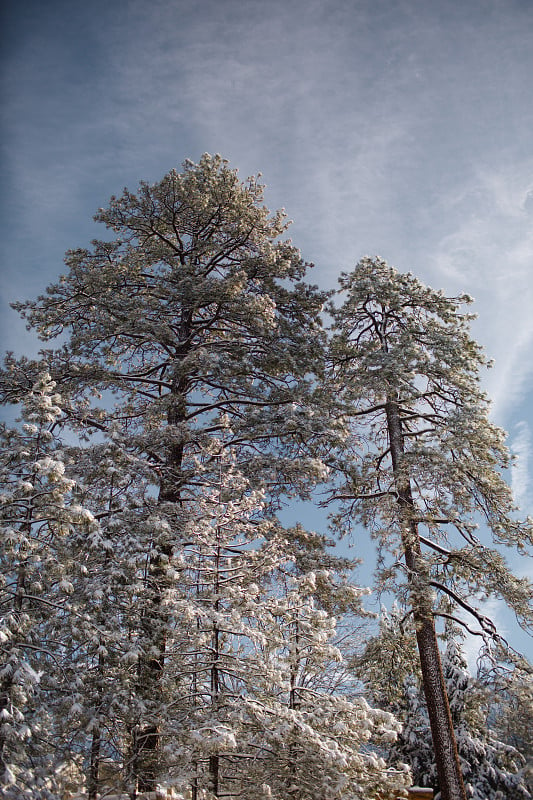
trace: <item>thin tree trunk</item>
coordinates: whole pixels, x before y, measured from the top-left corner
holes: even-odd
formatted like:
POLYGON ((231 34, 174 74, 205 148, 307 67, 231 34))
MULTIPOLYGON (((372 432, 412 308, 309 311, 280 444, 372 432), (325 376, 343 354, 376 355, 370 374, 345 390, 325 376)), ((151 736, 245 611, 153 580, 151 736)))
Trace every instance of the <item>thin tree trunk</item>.
MULTIPOLYGON (((0 686, 0 714, 3 714, 4 711, 9 708, 11 696, 11 692, 13 685, 13 678, 10 674, 2 683, 0 686)), ((1 721, 0 726, 0 781, 4 777, 7 768, 7 764, 5 760, 5 747, 7 738, 5 732, 6 723, 1 721)))
MULTIPOLYGON (((289 709, 295 710, 299 709, 301 704, 298 692, 298 679, 300 652, 300 640, 299 609, 296 609, 296 618, 294 622, 292 637, 292 641, 290 641, 290 661, 289 665, 290 673, 289 678, 290 682, 289 701, 289 709)), ((294 797, 297 791, 293 788, 298 782, 296 773, 297 765, 297 760, 295 746, 294 726, 288 734, 287 761, 287 772, 286 785, 287 797, 294 797)))
POLYGON ((87 794, 88 800, 97 800, 98 792, 101 742, 101 735, 99 729, 93 733, 91 747, 88 779, 87 784, 87 794))
MULTIPOLYGON (((19 566, 17 577, 17 584, 14 599, 13 609, 17 615, 21 614, 23 607, 25 593, 26 577, 26 563, 23 561, 19 566)), ((0 713, 3 713, 10 706, 12 688, 14 683, 13 672, 11 672, 3 679, 0 689, 0 713)), ((0 779, 5 775, 7 767, 5 760, 5 752, 6 736, 4 732, 4 721, 0 725, 0 779)), ((17 642, 15 639, 11 644, 16 646, 17 642)))
MULTIPOLYGON (((220 644, 218 624, 215 624, 213 628, 212 642, 213 660, 211 668, 211 704, 214 715, 218 714, 220 689, 219 672, 220 644)), ((209 758, 209 774, 210 790, 216 799, 219 795, 220 758, 218 753, 213 753, 209 758)), ((220 548, 221 547, 217 546, 215 560, 215 580, 214 585, 215 599, 214 608, 217 613, 219 609, 219 600, 218 596, 219 590, 220 548)))
POLYGON ((193 762, 193 766, 195 771, 195 776, 191 785, 191 800, 198 800, 198 779, 196 774, 198 765, 197 762, 193 762))
MULTIPOLYGON (((191 786, 191 800, 198 800, 199 796, 199 765, 197 761, 193 761, 192 765, 194 770, 194 775, 191 786)), ((194 655, 194 664, 195 668, 193 672, 192 681, 192 695, 194 699, 193 702, 197 704, 198 690, 198 674, 197 670, 199 658, 199 653, 196 651, 194 655)), ((199 584, 200 578, 200 573, 198 570, 196 580, 196 597, 198 597, 200 593, 200 588, 199 584)), ((197 632, 199 631, 201 626, 199 617, 196 621, 197 632)))
POLYGON ((99 776, 101 756, 101 732, 100 725, 102 684, 104 673, 104 669, 105 665, 104 656, 100 653, 98 657, 98 663, 97 674, 100 684, 97 688, 95 703, 98 713, 98 727, 93 731, 89 761, 89 768, 87 784, 87 792, 88 800, 97 800, 99 783, 99 776))
POLYGON ((401 511, 402 541, 408 573, 411 596, 425 697, 429 716, 440 790, 442 800, 467 800, 442 668, 434 621, 429 578, 423 565, 418 526, 414 514, 414 504, 409 476, 403 469, 404 442, 398 401, 389 397, 386 403, 386 410, 389 442, 398 501, 401 511))
POLYGON ((219 797, 219 756, 216 754, 209 757, 209 761, 210 791, 216 799, 219 797))

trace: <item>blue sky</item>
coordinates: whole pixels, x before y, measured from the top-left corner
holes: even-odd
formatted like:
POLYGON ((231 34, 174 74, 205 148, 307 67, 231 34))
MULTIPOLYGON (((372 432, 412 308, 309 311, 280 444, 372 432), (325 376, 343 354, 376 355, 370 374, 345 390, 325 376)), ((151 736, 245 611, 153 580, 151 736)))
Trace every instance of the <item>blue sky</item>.
POLYGON ((465 291, 476 297, 474 334, 496 363, 484 383, 494 402, 493 418, 510 432, 510 443, 519 457, 512 476, 516 495, 526 513, 533 513, 532 408, 533 278, 533 3, 517 0, 328 0, 91 0, 7 0, 2 21, 2 125, 0 329, 3 349, 34 353, 35 342, 8 307, 9 300, 35 296, 62 271, 63 252, 101 234, 91 215, 126 185, 133 190, 141 178, 153 182, 188 157, 197 160, 204 151, 224 154, 243 176, 262 171, 269 208, 284 206, 293 222, 292 239, 316 266, 311 279, 323 286, 333 286, 340 271, 351 269, 362 255, 378 255, 452 295, 465 291))

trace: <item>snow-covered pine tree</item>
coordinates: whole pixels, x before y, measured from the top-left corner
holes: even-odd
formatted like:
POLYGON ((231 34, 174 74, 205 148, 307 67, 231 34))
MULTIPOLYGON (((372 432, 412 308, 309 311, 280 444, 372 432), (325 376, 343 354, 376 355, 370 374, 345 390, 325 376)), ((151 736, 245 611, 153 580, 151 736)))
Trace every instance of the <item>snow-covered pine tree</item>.
POLYGON ((339 282, 345 299, 341 307, 332 310, 334 321, 329 385, 339 398, 348 429, 347 442, 336 463, 341 480, 333 495, 341 504, 338 520, 365 524, 376 538, 383 558, 393 556, 382 573, 383 583, 405 601, 413 614, 443 800, 465 798, 451 717, 446 696, 434 624, 435 614, 448 614, 435 596, 452 604, 452 615, 458 619, 457 611, 469 611, 483 635, 498 638, 493 622, 475 607, 478 595, 502 597, 515 611, 523 625, 531 625, 531 583, 513 576, 499 550, 483 546, 474 533, 480 516, 498 544, 516 546, 521 553, 532 540, 531 525, 516 522, 511 494, 499 471, 509 463, 503 433, 488 420, 488 403, 479 387, 479 370, 486 360, 468 332, 469 316, 460 313, 461 304, 471 302, 468 297, 450 298, 427 287, 410 274, 400 274, 380 259, 365 258, 339 282))
POLYGON ((99 528, 92 514, 80 505, 75 496, 75 483, 65 470, 62 442, 60 438, 61 400, 48 373, 43 370, 22 397, 21 416, 16 427, 1 426, 0 433, 2 444, 0 467, 1 494, 0 499, 0 604, 2 611, 0 635, 0 780, 5 798, 44 797, 60 784, 62 771, 74 768, 68 746, 61 747, 52 735, 54 710, 50 701, 51 697, 57 698, 57 690, 69 694, 70 687, 64 680, 64 624, 76 612, 70 597, 79 566, 69 558, 66 542, 74 529, 80 531, 87 540, 99 528))
POLYGON ((65 624, 68 646, 65 651, 63 673, 73 689, 55 711, 60 723, 56 735, 61 741, 69 741, 84 758, 88 800, 94 800, 102 787, 102 769, 105 762, 107 787, 119 791, 126 787, 125 774, 131 754, 131 732, 139 718, 137 703, 138 666, 147 557, 153 535, 150 520, 151 511, 156 503, 145 476, 112 440, 86 447, 65 447, 65 461, 69 470, 78 480, 78 492, 82 503, 94 510, 99 522, 99 531, 89 539, 73 530, 68 540, 70 558, 79 565, 79 577, 74 577, 71 599, 80 613, 65 624))
POLYGON ((395 793, 410 780, 405 768, 390 769, 376 754, 376 747, 395 738, 399 726, 390 713, 372 709, 363 699, 351 697, 352 687, 344 678, 340 654, 334 643, 335 619, 348 611, 358 612, 361 592, 350 585, 342 573, 351 565, 327 552, 325 538, 298 528, 285 530, 268 511, 267 498, 240 471, 232 452, 212 439, 212 458, 219 465, 202 473, 202 486, 195 500, 183 501, 177 521, 175 504, 160 504, 156 496, 142 495, 140 474, 133 480, 134 463, 121 463, 120 453, 107 443, 78 454, 77 467, 87 480, 83 501, 105 509, 104 496, 110 513, 99 513, 101 546, 76 550, 86 573, 82 587, 75 584, 74 595, 99 626, 96 632, 79 627, 70 638, 78 644, 68 653, 76 706, 63 725, 63 737, 73 739, 90 762, 87 790, 100 785, 97 760, 106 757, 107 791, 134 790, 135 765, 127 730, 136 729, 140 713, 158 715, 160 743, 159 779, 194 798, 232 796, 247 798, 296 796, 306 798, 372 797, 377 791, 395 793), (147 700, 136 688, 138 678, 137 653, 146 646, 141 614, 145 589, 142 578, 151 531, 177 526, 182 537, 168 563, 174 579, 164 598, 167 614, 165 671, 159 696, 147 700), (144 530, 146 537, 145 548, 133 549, 144 530), (99 453, 92 467, 79 461, 99 453), (334 681, 324 680, 329 671, 334 681))
POLYGON ((350 612, 359 612, 362 590, 358 590, 343 573, 347 566, 326 551, 324 537, 298 528, 287 532, 283 548, 285 558, 278 570, 277 603, 272 613, 274 623, 272 641, 277 642, 272 653, 281 675, 283 693, 274 685, 274 696, 283 701, 283 711, 265 727, 263 752, 265 783, 272 797, 312 800, 323 798, 354 800, 377 797, 394 797, 410 783, 410 776, 402 762, 388 768, 379 751, 396 739, 399 729, 392 713, 371 707, 355 688, 344 667, 342 654, 335 641, 337 619, 350 612))
MULTIPOLYGON (((250 778, 251 766, 258 758, 258 744, 264 737, 263 725, 257 722, 254 700, 265 695, 278 675, 263 657, 264 627, 269 611, 265 593, 273 571, 283 556, 279 539, 274 533, 277 523, 264 517, 262 492, 254 489, 236 466, 235 459, 219 440, 218 452, 212 451, 213 463, 203 476, 202 489, 196 499, 184 503, 183 539, 170 561, 176 577, 167 597, 171 623, 168 630, 165 684, 168 710, 161 728, 166 779, 170 784, 190 793, 192 798, 228 796, 260 796, 250 778)), ((159 505, 154 510, 153 524, 173 526, 174 520, 165 513, 173 509, 159 505)))
MULTIPOLYGON (((462 648, 463 633, 456 625, 448 623, 444 635, 446 645, 443 657, 443 672, 458 746, 458 750, 467 796, 476 800, 526 800, 530 797, 523 770, 526 759, 518 750, 500 738, 496 726, 498 697, 478 680, 470 675, 462 648)), ((355 673, 364 684, 367 697, 379 706, 391 710, 402 723, 402 730, 396 741, 389 747, 389 758, 402 760, 410 765, 415 785, 432 787, 439 799, 439 786, 429 721, 416 651, 416 635, 397 608, 390 613, 384 610, 380 618, 380 629, 378 635, 369 640, 363 652, 353 664, 355 673)), ((499 670, 498 675, 503 686, 503 672, 499 670)))
POLYGON ((454 625, 449 625, 445 636, 447 644, 443 659, 443 669, 467 793, 474 800, 530 800, 531 796, 524 781, 522 772, 525 762, 519 751, 499 739, 489 725, 490 697, 470 675, 460 643, 462 636, 454 625))
POLYGON ((131 550, 148 558, 144 575, 142 627, 145 633, 138 656, 139 679, 137 685, 139 721, 134 731, 135 744, 130 759, 137 789, 147 791, 156 786, 160 759, 160 718, 149 710, 161 706, 170 615, 165 600, 175 578, 171 561, 182 540, 180 506, 196 498, 211 467, 218 468, 211 444, 224 427, 223 416, 232 419, 233 438, 225 444, 236 452, 240 467, 258 488, 267 484, 273 498, 277 489, 306 492, 325 473, 319 461, 304 458, 300 447, 322 429, 322 420, 308 412, 303 401, 311 376, 321 371, 322 334, 319 315, 325 296, 302 282, 306 266, 291 242, 279 240, 287 226, 282 211, 272 215, 263 205, 263 188, 254 177, 243 183, 221 157, 204 155, 197 165, 187 161, 182 172, 172 171, 154 186, 143 182, 137 195, 126 190, 95 217, 117 235, 113 241, 95 241, 92 247, 67 253, 68 274, 36 301, 15 305, 45 341, 63 335, 63 347, 47 353, 52 373, 71 401, 66 411, 72 424, 116 441, 126 456, 148 475, 152 491, 164 513, 174 517, 175 524, 150 529, 150 516, 128 531, 131 550), (97 404, 97 393, 104 393, 104 402, 97 404))
POLYGON ((421 681, 419 659, 416 649, 416 639, 411 625, 406 624, 408 616, 394 603, 390 610, 382 607, 378 622, 379 628, 376 635, 368 637, 364 645, 350 660, 350 667, 358 680, 363 683, 365 696, 369 702, 394 713, 402 721, 404 717, 405 703, 405 682, 413 680, 417 683, 421 681))
MULTIPOLYGON (((336 619, 331 613, 359 612, 361 591, 349 584, 345 574, 351 564, 328 553, 324 538, 299 527, 286 530, 273 518, 265 518, 266 506, 227 465, 219 475, 223 492, 218 487, 210 515, 205 506, 196 511, 204 522, 212 518, 210 540, 216 530, 216 540, 207 552, 211 562, 211 594, 215 588, 215 602, 206 605, 206 596, 202 597, 203 620, 214 614, 208 656, 211 666, 205 691, 209 698, 208 710, 213 717, 213 693, 216 688, 217 722, 225 721, 238 746, 216 752, 207 761, 211 792, 249 798, 264 797, 281 798, 358 798, 397 793, 410 780, 405 768, 389 769, 371 748, 396 737, 398 728, 392 715, 371 708, 363 699, 353 697, 347 682, 339 677, 334 694, 323 676, 331 671, 341 672, 342 656, 335 644, 336 619), (261 546, 252 546, 262 536, 261 546), (239 531, 240 541, 231 538, 239 531)), ((204 567, 196 570, 205 586, 210 571, 204 567)), ((210 740, 198 735, 199 747, 205 748, 210 740)), ((205 634, 205 621, 196 628, 205 634)), ((187 759, 199 765, 201 758, 187 759)))
MULTIPOLYGON (((218 471, 211 467, 196 500, 184 503, 183 539, 170 561, 176 577, 165 599, 169 613, 166 647, 167 661, 161 697, 166 713, 159 713, 162 750, 160 768, 165 783, 197 799, 201 797, 281 798, 363 798, 387 791, 394 794, 410 781, 406 768, 391 769, 371 751, 371 745, 394 740, 399 728, 392 714, 370 708, 364 700, 343 697, 343 685, 337 686, 337 697, 322 688, 317 679, 331 663, 338 663, 341 655, 332 643, 336 620, 322 607, 326 602, 340 609, 358 609, 360 593, 334 571, 334 559, 320 546, 319 537, 301 530, 286 530, 269 514, 263 494, 252 488, 221 439, 217 456, 218 471)), ((152 509, 151 527, 173 525, 172 507, 158 505, 152 509)))
POLYGON ((483 659, 481 662, 479 678, 486 690, 490 695, 493 714, 492 725, 499 739, 517 749, 526 760, 530 792, 533 791, 533 667, 524 657, 502 649, 500 655, 502 662, 495 664, 492 659, 483 659))

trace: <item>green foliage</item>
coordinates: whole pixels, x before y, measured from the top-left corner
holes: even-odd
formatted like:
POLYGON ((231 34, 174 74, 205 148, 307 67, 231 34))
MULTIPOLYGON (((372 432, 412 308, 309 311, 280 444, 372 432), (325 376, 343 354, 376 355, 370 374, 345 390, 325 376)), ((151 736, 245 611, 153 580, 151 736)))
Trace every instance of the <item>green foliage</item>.
MULTIPOLYGON (((444 675, 467 794, 476 800, 526 800, 531 797, 524 776, 525 756, 500 735, 503 710, 500 697, 480 681, 472 678, 468 670, 461 646, 463 635, 456 625, 447 624, 444 639, 446 644, 443 660, 444 675)), ((393 711, 402 724, 402 731, 396 742, 390 746, 387 757, 393 761, 400 759, 410 765, 415 785, 432 787, 438 792, 438 780, 428 718, 416 654, 416 639, 412 630, 401 625, 400 614, 395 610, 390 614, 384 612, 381 617, 379 634, 368 642, 362 655, 354 664, 355 672, 365 684, 367 692, 374 703, 393 711)), ((514 680, 498 670, 499 689, 509 697, 514 680)))

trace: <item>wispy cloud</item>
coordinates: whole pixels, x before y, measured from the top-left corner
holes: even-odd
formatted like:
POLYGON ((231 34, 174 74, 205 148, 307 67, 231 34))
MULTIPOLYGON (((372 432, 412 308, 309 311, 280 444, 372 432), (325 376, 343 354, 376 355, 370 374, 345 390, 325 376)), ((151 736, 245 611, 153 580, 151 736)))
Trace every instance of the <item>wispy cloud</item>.
POLYGON ((532 487, 530 469, 531 471, 531 465, 532 440, 530 427, 526 421, 522 420, 514 426, 510 444, 510 448, 515 457, 511 470, 511 484, 514 498, 516 503, 527 513, 531 508, 533 504, 530 492, 532 487))
POLYGON ((263 2, 237 0, 185 2, 132 0, 125 15, 121 4, 87 4, 74 14, 51 15, 45 5, 20 27, 24 40, 8 62, 6 76, 6 144, 9 154, 3 293, 11 298, 34 293, 58 275, 63 251, 96 236, 90 216, 114 192, 143 178, 155 180, 186 157, 198 157, 204 150, 221 152, 246 175, 261 169, 269 186, 267 204, 285 207, 295 220, 293 239, 318 266, 312 279, 330 286, 341 269, 349 269, 364 253, 377 253, 451 293, 466 290, 476 296, 480 319, 476 332, 498 364, 487 385, 501 417, 522 396, 528 375, 526 354, 531 342, 529 268, 532 247, 527 210, 533 167, 527 160, 533 112, 529 99, 532 56, 522 5, 495 4, 451 2, 448 16, 421 0, 395 3, 390 0, 263 2))
POLYGON ((532 369, 530 354, 533 343, 533 318, 531 314, 533 295, 531 272, 533 261, 533 217, 528 200, 533 186, 533 159, 517 160, 513 164, 485 168, 459 187, 455 195, 443 198, 443 204, 450 231, 437 242, 434 254, 430 260, 433 274, 440 276, 446 284, 471 293, 477 299, 473 310, 480 315, 473 327, 474 334, 483 344, 490 358, 495 359, 495 367, 485 377, 484 383, 493 402, 493 412, 499 422, 507 424, 513 407, 517 406, 528 388, 532 369))

